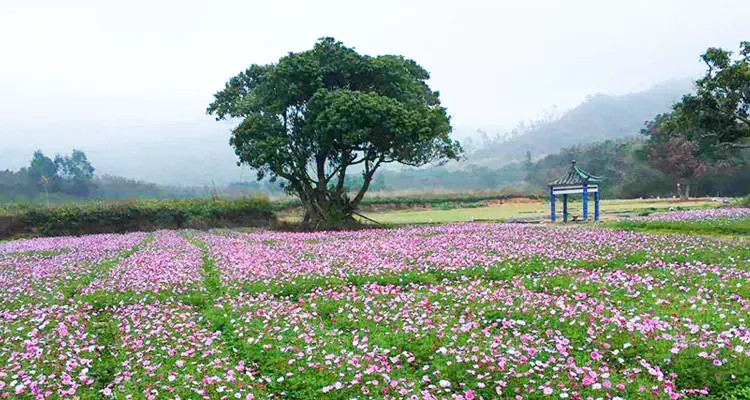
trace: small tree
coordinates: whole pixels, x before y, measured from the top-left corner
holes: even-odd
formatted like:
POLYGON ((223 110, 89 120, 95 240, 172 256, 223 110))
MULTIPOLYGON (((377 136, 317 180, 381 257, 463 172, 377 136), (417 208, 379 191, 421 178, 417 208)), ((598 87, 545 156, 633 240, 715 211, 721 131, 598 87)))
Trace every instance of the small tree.
POLYGON ((93 178, 94 168, 88 160, 86 155, 83 151, 74 149, 70 156, 66 156, 56 155, 54 162, 58 167, 61 176, 65 179, 73 181, 89 181, 93 178))
POLYGON ((84 152, 79 150, 74 149, 70 156, 66 156, 56 155, 54 162, 58 167, 59 175, 70 185, 64 191, 73 195, 83 197, 88 195, 90 191, 91 181, 93 178, 94 169, 84 152))
POLYGON ((58 178, 58 165, 51 159, 43 154, 42 150, 38 150, 34 152, 28 171, 29 178, 34 185, 45 185, 58 178), (42 178, 45 178, 45 182, 42 182, 42 178))
POLYGON ((305 209, 304 221, 319 226, 331 226, 350 219, 365 195, 376 172, 382 165, 395 162, 415 166, 431 163, 441 164, 459 157, 462 150, 459 144, 450 138, 451 125, 445 108, 441 106, 438 92, 432 91, 427 84, 430 74, 415 62, 400 56, 383 56, 373 57, 362 55, 331 38, 323 38, 310 50, 299 53, 290 53, 274 64, 252 66, 228 81, 224 89, 215 94, 215 100, 206 110, 218 119, 236 118, 240 120, 230 140, 241 163, 246 163, 255 169, 259 180, 268 175, 273 182, 280 178, 286 191, 299 197, 305 209), (362 174, 362 185, 351 200, 346 192, 346 176, 353 168, 362 174))

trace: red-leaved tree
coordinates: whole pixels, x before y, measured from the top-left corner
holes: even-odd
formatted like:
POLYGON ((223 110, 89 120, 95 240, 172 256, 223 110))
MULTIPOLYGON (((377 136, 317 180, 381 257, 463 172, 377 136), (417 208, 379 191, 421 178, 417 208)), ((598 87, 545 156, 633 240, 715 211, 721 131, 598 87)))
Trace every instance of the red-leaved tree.
POLYGON ((728 171, 731 167, 730 163, 725 161, 710 161, 699 155, 699 146, 693 142, 680 135, 673 135, 665 133, 660 126, 669 116, 658 116, 656 120, 648 124, 643 133, 650 137, 644 147, 644 151, 650 165, 670 177, 676 185, 679 196, 684 200, 689 199, 691 183, 702 176, 709 172, 728 171))

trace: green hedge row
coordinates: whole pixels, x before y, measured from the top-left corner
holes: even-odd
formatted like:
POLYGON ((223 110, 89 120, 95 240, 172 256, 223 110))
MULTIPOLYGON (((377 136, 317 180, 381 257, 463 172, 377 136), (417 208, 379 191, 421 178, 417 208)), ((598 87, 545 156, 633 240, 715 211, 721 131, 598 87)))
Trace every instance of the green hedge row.
POLYGON ((68 204, 49 208, 21 206, 7 206, 0 211, 0 237, 79 235, 95 233, 115 233, 187 228, 200 229, 245 226, 268 226, 276 221, 272 205, 268 200, 259 198, 245 198, 228 200, 198 199, 128 201, 124 202, 93 202, 68 204))

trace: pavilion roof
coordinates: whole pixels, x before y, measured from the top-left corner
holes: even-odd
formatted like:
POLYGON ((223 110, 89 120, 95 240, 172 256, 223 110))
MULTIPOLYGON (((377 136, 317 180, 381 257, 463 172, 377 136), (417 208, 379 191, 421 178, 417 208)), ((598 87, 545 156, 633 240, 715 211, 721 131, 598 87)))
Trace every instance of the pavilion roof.
POLYGON ((548 184, 550 186, 582 185, 585 183, 598 183, 602 182, 602 178, 589 173, 583 170, 576 165, 575 159, 571 164, 570 168, 565 176, 559 178, 548 184))

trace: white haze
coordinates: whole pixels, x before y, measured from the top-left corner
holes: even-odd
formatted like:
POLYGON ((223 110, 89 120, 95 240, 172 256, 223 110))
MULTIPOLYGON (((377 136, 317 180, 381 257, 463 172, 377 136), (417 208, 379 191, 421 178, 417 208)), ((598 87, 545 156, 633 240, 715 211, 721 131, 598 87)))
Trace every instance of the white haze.
POLYGON ((697 56, 711 45, 735 49, 741 40, 747 40, 748 1, 546 1, 247 1, 109 1, 1 0, 0 11, 0 169, 26 166, 34 148, 52 154, 78 148, 85 150, 99 172, 158 182, 179 184, 224 183, 250 174, 236 167, 228 139, 230 125, 216 123, 204 113, 213 93, 222 88, 226 80, 253 63, 272 63, 287 52, 309 49, 320 36, 333 36, 365 54, 399 53, 416 60, 432 73, 431 86, 440 91, 459 136, 471 135, 479 129, 492 133, 512 128, 519 120, 532 119, 546 108, 569 109, 592 93, 620 94, 643 90, 667 79, 698 76, 704 69, 697 56))

